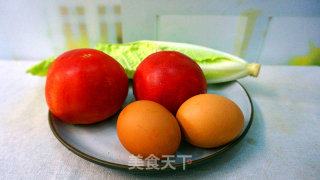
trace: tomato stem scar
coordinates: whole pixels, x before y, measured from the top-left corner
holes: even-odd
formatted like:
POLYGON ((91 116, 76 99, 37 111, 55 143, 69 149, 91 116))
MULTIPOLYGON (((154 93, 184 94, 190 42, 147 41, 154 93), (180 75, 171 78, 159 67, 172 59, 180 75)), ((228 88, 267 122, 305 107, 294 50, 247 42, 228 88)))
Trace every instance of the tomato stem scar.
POLYGON ((92 55, 90 54, 86 54, 82 56, 85 58, 90 57, 92 55))

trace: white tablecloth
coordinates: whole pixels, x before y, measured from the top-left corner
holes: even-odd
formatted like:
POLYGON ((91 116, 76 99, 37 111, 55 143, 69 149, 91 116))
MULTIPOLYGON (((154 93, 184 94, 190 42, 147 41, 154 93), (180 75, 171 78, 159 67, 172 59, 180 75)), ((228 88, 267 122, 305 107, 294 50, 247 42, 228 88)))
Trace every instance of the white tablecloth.
POLYGON ((48 110, 44 95, 45 78, 24 74, 27 68, 37 62, 0 61, 0 179, 34 178, 41 179, 100 179, 104 178, 117 179, 148 179, 153 178, 184 179, 189 178, 196 179, 200 178, 209 179, 320 179, 320 67, 262 66, 259 78, 248 77, 240 81, 248 91, 252 98, 254 105, 254 121, 246 137, 237 145, 228 151, 204 164, 182 171, 165 172, 154 174, 136 173, 103 167, 84 160, 68 150, 56 139, 50 130, 47 117, 48 110))

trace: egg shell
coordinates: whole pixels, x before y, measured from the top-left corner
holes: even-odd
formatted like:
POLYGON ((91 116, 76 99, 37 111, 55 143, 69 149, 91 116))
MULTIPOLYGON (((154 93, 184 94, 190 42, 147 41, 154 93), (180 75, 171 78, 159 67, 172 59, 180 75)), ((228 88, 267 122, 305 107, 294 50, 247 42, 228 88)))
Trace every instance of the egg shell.
POLYGON ((193 145, 204 148, 212 148, 224 145, 231 141, 239 135, 244 125, 244 117, 242 112, 240 108, 234 102, 227 98, 222 96, 211 94, 201 94, 192 97, 183 103, 180 107, 176 115, 182 130, 183 135, 186 141, 187 141, 193 145))
POLYGON ((145 158, 152 154, 159 158, 163 158, 163 155, 170 155, 174 154, 177 150, 180 144, 181 138, 181 133, 179 125, 176 119, 166 108, 159 104, 151 101, 145 100, 137 101, 130 104, 123 109, 120 114, 117 121, 117 133, 120 141, 125 148, 131 153, 135 155, 140 155, 145 158))

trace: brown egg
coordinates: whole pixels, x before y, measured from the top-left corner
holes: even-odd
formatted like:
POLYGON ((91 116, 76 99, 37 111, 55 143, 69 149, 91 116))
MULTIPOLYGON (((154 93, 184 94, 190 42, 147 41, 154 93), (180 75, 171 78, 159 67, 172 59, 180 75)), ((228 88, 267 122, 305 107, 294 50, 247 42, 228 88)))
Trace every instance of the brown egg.
POLYGON ((135 155, 140 155, 145 158, 152 154, 158 157, 158 158, 162 158, 162 155, 171 155, 175 153, 178 148, 180 144, 181 138, 181 133, 179 125, 176 119, 166 108, 159 104, 154 102, 145 100, 137 101, 130 104, 123 109, 120 114, 117 121, 117 133, 121 143, 129 152, 135 155))
POLYGON ((178 110, 176 116, 179 122, 182 129, 182 132, 186 140, 193 145, 204 148, 212 148, 224 145, 232 140, 238 136, 242 129, 244 125, 244 117, 242 112, 238 106, 234 102, 229 99, 222 96, 211 94, 201 94, 192 97, 183 103, 178 110))

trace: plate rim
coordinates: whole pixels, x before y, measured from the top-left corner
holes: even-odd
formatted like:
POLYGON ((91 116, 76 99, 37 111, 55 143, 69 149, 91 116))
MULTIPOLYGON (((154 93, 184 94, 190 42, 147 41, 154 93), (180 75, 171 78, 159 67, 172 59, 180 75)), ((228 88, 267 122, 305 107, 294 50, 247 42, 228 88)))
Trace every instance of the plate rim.
MULTIPOLYGON (((81 151, 75 147, 71 145, 65 140, 60 136, 53 124, 52 116, 54 116, 49 109, 48 114, 48 120, 50 128, 55 137, 68 149, 75 154, 84 159, 99 165, 106 167, 125 169, 131 171, 141 171, 139 172, 148 171, 158 171, 160 170, 153 169, 149 169, 143 168, 143 170, 138 169, 134 168, 135 169, 128 169, 133 166, 130 166, 111 162, 99 159, 81 151)), ((185 164, 185 168, 202 163, 203 162, 211 159, 214 157, 219 155, 235 146, 237 144, 245 137, 249 130, 253 121, 254 112, 254 108, 251 97, 246 89, 241 83, 236 80, 230 82, 234 82, 238 84, 242 87, 246 94, 248 98, 250 103, 251 111, 250 118, 247 126, 239 137, 233 140, 224 146, 224 147, 213 154, 200 159, 199 159, 192 161, 192 164, 185 164)), ((173 164, 171 165, 177 169, 179 169, 183 167, 182 163, 178 164, 173 164)), ((163 170, 167 170, 169 168, 167 168, 163 170)))

